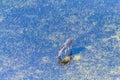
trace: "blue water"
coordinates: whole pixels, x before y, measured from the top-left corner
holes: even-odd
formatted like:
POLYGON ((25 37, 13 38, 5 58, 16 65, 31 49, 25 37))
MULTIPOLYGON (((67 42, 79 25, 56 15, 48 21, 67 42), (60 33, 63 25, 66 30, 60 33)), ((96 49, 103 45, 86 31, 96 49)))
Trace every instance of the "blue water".
POLYGON ((0 80, 120 80, 120 58, 119 60, 120 54, 120 33, 120 1, 118 0, 61 0, 1 0, 0 3, 0 80), (57 55, 58 50, 63 43, 64 43, 67 38, 73 38, 73 57, 77 55, 81 55, 81 60, 77 61, 73 60, 70 64, 66 66, 62 66, 58 64, 57 55))

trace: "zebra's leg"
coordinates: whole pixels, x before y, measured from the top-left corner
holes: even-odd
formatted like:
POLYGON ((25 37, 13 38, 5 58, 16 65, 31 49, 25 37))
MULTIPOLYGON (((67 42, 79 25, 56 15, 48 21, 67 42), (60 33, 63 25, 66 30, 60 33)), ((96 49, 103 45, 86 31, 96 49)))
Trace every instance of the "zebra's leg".
POLYGON ((67 49, 65 49, 65 55, 67 53, 67 49))

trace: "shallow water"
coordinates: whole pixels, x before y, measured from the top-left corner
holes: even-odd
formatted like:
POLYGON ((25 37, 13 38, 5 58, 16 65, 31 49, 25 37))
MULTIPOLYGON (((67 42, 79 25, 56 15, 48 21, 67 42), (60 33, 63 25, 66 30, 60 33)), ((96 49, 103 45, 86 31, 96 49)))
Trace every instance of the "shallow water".
POLYGON ((120 80, 120 50, 120 7, 119 9, 120 4, 120 0, 84 0, 56 0, 58 1, 52 0, 2 0, 0 3, 0 80, 120 80), (57 53, 59 48, 64 42, 68 38, 74 38, 73 43, 73 57, 80 54, 81 58, 79 61, 72 60, 70 64, 64 67, 58 64, 57 57, 57 53))

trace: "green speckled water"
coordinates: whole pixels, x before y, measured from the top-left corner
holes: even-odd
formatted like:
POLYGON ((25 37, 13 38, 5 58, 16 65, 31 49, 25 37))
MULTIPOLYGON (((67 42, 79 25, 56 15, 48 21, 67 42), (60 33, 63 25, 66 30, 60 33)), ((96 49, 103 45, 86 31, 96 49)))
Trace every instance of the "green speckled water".
POLYGON ((120 80, 120 0, 1 0, 0 3, 0 80, 120 80), (65 66, 61 66, 58 62, 57 56, 58 54, 58 50, 63 43, 64 43, 67 38, 73 38, 73 56, 72 54, 73 59, 69 65, 65 66), (81 58, 78 60, 73 57, 78 56, 81 58))

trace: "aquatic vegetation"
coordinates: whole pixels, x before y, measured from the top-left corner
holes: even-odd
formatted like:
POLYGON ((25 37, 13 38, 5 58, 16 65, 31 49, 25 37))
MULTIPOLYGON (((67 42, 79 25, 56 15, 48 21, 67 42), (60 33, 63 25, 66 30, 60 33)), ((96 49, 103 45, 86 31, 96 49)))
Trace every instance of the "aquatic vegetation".
POLYGON ((93 49, 92 48, 92 46, 91 45, 84 47, 89 50, 93 49))
POLYGON ((73 1, 65 0, 1 0, 0 3, 0 80, 120 80, 120 58, 119 56, 120 48, 120 0, 71 0, 73 1), (73 56, 67 56, 71 50, 71 42, 68 41, 64 42, 64 40, 70 38, 71 36, 73 40, 72 45, 73 56), (62 60, 61 61, 62 64, 70 64, 64 67, 58 64, 58 56, 61 56, 62 60))
POLYGON ((78 61, 82 59, 80 55, 75 55, 73 58, 73 60, 78 61))

